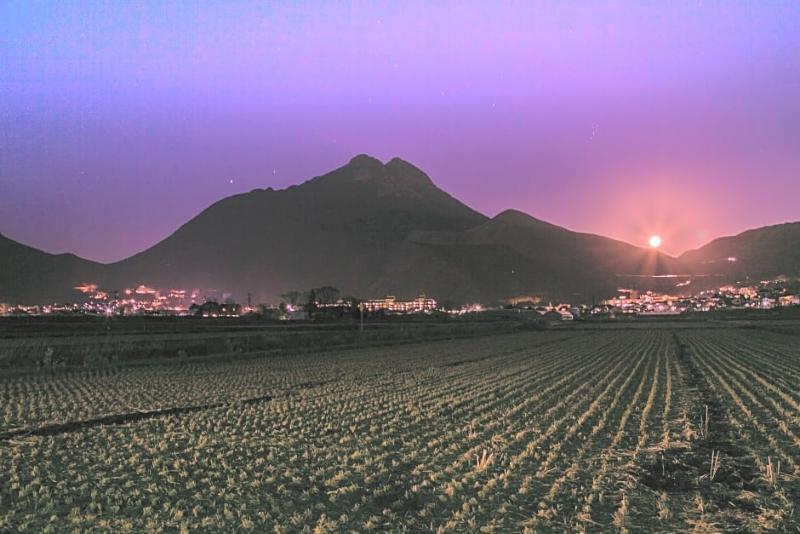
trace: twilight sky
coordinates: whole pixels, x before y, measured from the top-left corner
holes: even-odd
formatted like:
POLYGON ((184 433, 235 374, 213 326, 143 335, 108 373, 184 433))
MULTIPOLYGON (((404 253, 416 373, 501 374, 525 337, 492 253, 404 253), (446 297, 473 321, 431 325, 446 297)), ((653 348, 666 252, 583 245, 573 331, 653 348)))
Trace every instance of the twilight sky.
POLYGON ((211 203, 227 195, 270 186, 280 189, 336 168, 360 152, 386 160, 398 155, 425 170, 440 187, 489 216, 511 207, 571 229, 603 234, 645 246, 650 233, 662 234, 665 252, 675 253, 748 228, 800 219, 800 2, 637 2, 254 2, 46 2, 8 0, 0 3, 0 233, 51 252, 70 251, 98 261, 115 261, 156 243, 211 203))

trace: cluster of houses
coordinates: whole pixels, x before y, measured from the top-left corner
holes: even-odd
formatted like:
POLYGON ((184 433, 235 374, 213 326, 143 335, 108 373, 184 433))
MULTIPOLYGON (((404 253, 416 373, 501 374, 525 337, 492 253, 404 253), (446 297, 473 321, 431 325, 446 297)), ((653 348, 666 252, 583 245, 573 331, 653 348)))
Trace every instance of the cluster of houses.
MULTIPOLYGON (((85 295, 85 301, 80 304, 80 310, 85 313, 90 313, 116 315, 185 315, 189 313, 189 308, 199 297, 199 291, 190 292, 183 289, 171 289, 162 291, 145 285, 140 285, 134 288, 126 288, 121 291, 108 291, 100 289, 96 284, 82 284, 73 288, 85 295)), ((56 313, 52 308, 49 313, 56 313)))
MULTIPOLYGON (((322 316, 337 317, 365 314, 397 315, 414 314, 429 314, 437 310, 453 314, 477 313, 495 310, 476 304, 455 309, 443 309, 435 299, 422 295, 410 300, 403 300, 391 295, 383 298, 359 301, 351 298, 339 298, 336 288, 319 288, 310 292, 311 297, 306 304, 290 303, 273 306, 242 306, 227 298, 220 303, 214 298, 199 299, 199 293, 176 289, 161 291, 143 285, 118 292, 107 292, 90 283, 75 288, 87 295, 83 303, 57 305, 12 305, 0 303, 0 315, 37 315, 60 314, 109 315, 168 315, 214 317, 235 317, 255 312, 285 320, 299 320, 322 316)), ((635 289, 620 289, 616 296, 592 305, 558 304, 541 305, 530 297, 511 299, 502 308, 524 313, 535 313, 549 321, 571 321, 576 319, 627 316, 663 316, 731 309, 766 310, 783 307, 800 306, 800 282, 780 279, 746 284, 728 285, 687 296, 672 295, 653 291, 639 291, 635 289)))
POLYGON ((651 291, 641 292, 631 289, 620 290, 619 295, 602 303, 607 309, 603 311, 643 315, 678 315, 686 313, 725 310, 767 310, 784 307, 800 306, 800 290, 794 288, 784 280, 766 280, 753 284, 743 285, 727 285, 715 289, 702 291, 691 296, 675 296, 651 291))
POLYGON ((421 295, 414 299, 406 301, 399 300, 394 296, 387 296, 382 299, 365 300, 361 304, 364 310, 370 312, 382 312, 398 314, 417 313, 422 313, 434 311, 438 308, 437 300, 421 295))
POLYGON ((654 291, 639 291, 635 289, 620 289, 617 295, 594 305, 554 304, 542 305, 532 297, 512 299, 507 302, 505 308, 523 312, 536 313, 549 321, 571 321, 576 319, 629 317, 636 316, 677 316, 690 313, 730 310, 764 310, 800 306, 800 285, 785 279, 778 279, 746 284, 728 285, 686 296, 671 295, 654 291))

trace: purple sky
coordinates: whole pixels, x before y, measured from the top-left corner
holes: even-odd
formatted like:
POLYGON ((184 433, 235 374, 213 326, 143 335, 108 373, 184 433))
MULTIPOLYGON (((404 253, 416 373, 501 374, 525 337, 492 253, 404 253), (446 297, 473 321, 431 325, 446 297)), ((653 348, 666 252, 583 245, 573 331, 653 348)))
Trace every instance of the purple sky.
POLYGON ((398 155, 424 169, 440 187, 489 216, 512 207, 572 229, 599 233, 644 245, 652 232, 662 234, 666 252, 677 253, 719 236, 800 217, 800 2, 432 2, 158 3, 9 1, 0 2, 0 233, 51 252, 69 251, 100 261, 117 260, 156 243, 212 202, 231 194, 269 186, 281 188, 329 171, 363 151, 385 160, 398 155))

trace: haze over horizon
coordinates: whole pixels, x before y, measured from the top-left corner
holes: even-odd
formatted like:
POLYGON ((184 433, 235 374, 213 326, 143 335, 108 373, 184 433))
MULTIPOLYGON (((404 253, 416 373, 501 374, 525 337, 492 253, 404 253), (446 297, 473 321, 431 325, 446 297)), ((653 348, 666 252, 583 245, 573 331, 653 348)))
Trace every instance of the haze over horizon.
POLYGON ((663 237, 662 250, 673 255, 749 228, 798 220, 800 140, 800 4, 794 2, 645 5, 633 1, 598 4, 589 2, 513 4, 408 3, 191 5, 144 2, 133 5, 13 2, 0 4, 0 233, 49 252, 69 252, 104 262, 118 260, 155 244, 218 199, 257 188, 285 188, 340 167, 356 154, 367 153, 385 161, 398 156, 425 171, 440 188, 489 217, 511 207, 552 223, 645 246, 653 233, 663 237))

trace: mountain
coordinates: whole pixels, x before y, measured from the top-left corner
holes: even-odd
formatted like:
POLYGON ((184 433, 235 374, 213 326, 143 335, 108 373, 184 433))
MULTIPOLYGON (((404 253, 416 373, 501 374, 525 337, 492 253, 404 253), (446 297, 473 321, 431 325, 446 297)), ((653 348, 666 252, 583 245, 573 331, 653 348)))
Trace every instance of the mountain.
POLYGON ((425 247, 408 242, 406 237, 418 229, 460 232, 483 222, 486 218, 436 187, 426 175, 408 163, 396 158, 386 164, 362 154, 335 171, 281 191, 257 190, 227 198, 211 206, 156 246, 109 267, 106 283, 125 285, 137 280, 159 287, 194 287, 223 290, 240 296, 250 292, 258 299, 274 301, 287 290, 333 285, 351 294, 378 295, 388 292, 406 295, 441 287, 431 266, 434 259, 425 247))
POLYGON ((741 280, 750 277, 756 279, 783 275, 793 277, 800 277, 800 222, 793 222, 749 230, 734 236, 718 238, 698 249, 689 251, 680 256, 680 261, 689 266, 696 273, 741 280))
POLYGON ((93 280, 100 276, 104 266, 78 257, 72 254, 50 254, 16 242, 0 234, 0 301, 34 303, 54 300, 74 302, 78 300, 80 293, 74 289, 74 286, 86 280, 93 280))
POLYGON ((616 273, 660 273, 677 260, 603 237, 576 233, 534 219, 520 212, 507 211, 490 220, 437 188, 426 174, 398 157, 385 164, 362 154, 335 171, 281 191, 259 190, 225 199, 211 206, 158 245, 110 267, 106 285, 129 286, 139 282, 158 287, 217 288, 240 296, 251 292, 257 299, 274 301, 289 289, 333 285, 352 295, 373 296, 389 294, 407 297, 422 293, 453 301, 489 301, 523 295, 546 295, 552 298, 610 294, 616 289, 616 273))
POLYGON ((672 273, 680 270, 680 261, 654 250, 640 248, 623 242, 592 234, 574 232, 534 218, 517 210, 506 210, 482 225, 468 231, 465 237, 472 243, 502 243, 530 257, 545 260, 554 268, 565 269, 574 274, 595 272, 604 279, 621 275, 634 274, 651 276, 672 273))
POLYGON ((511 267, 495 273, 495 294, 514 296, 535 295, 557 297, 577 297, 586 299, 614 293, 621 283, 629 283, 628 278, 635 277, 634 283, 640 285, 651 283, 659 276, 683 270, 678 260, 653 250, 647 250, 622 242, 596 235, 574 232, 534 218, 517 210, 507 210, 462 233, 417 232, 408 239, 449 251, 458 247, 475 250, 490 248, 504 251, 511 267))
POLYGON ((109 290, 145 285, 161 288, 200 289, 202 294, 219 298, 228 293, 241 300, 250 292, 257 302, 276 302, 284 292, 332 284, 347 294, 371 298, 391 293, 403 298, 425 293, 441 300, 494 302, 502 299, 532 295, 548 299, 587 299, 613 294, 620 284, 674 288, 675 280, 667 275, 708 271, 717 259, 735 255, 752 272, 772 273, 778 266, 787 273, 798 266, 797 228, 778 230, 762 229, 758 235, 720 239, 698 250, 676 258, 605 237, 566 230, 511 209, 489 219, 436 187, 427 174, 397 157, 385 163, 361 154, 339 169, 283 190, 261 189, 223 199, 203 211, 162 242, 118 263, 102 265, 68 255, 51 255, 2 238, 0 242, 0 301, 74 300, 73 286, 89 281, 109 290))

